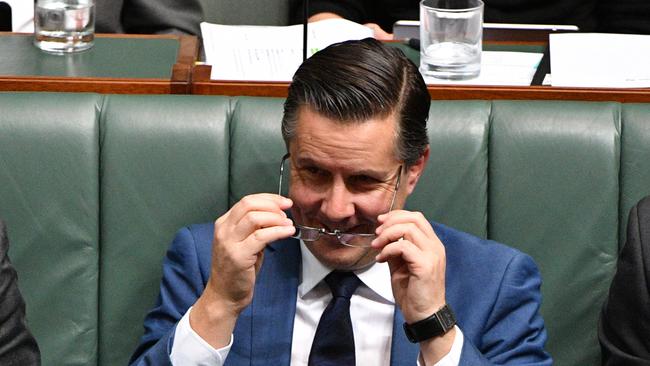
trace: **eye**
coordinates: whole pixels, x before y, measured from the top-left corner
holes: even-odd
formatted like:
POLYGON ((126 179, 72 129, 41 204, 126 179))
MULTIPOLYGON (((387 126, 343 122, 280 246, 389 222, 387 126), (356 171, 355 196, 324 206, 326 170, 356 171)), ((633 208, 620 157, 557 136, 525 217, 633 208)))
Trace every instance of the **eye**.
POLYGON ((357 189, 369 189, 373 188, 382 183, 379 179, 366 175, 357 175, 349 177, 349 184, 357 189))
POLYGON ((327 173, 323 170, 317 167, 313 166, 307 166, 303 168, 303 171, 307 174, 313 176, 321 176, 326 174, 327 173))
POLYGON ((317 174, 321 173, 321 170, 319 168, 315 167, 306 167, 304 168, 307 173, 316 175, 317 174))
POLYGON ((319 184, 328 180, 329 174, 327 171, 320 168, 316 166, 303 166, 298 169, 299 176, 303 179, 309 181, 313 184, 319 184))
POLYGON ((365 175, 356 175, 358 176, 353 176, 352 179, 353 181, 361 183, 376 183, 380 181, 378 179, 365 175))

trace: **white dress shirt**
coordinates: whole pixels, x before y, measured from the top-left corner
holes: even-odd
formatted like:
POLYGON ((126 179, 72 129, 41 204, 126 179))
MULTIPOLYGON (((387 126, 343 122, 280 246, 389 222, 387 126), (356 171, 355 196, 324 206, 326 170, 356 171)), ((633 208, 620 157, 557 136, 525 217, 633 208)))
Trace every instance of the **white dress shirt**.
MULTIPOLYGON (((355 345, 355 355, 358 364, 369 365, 390 365, 390 360, 395 300, 392 292, 389 269, 387 263, 376 263, 370 267, 354 272, 362 282, 350 299, 350 314, 353 328, 355 345)), ((301 241, 302 271, 297 299, 292 341, 291 366, 307 366, 312 343, 319 320, 332 296, 330 290, 323 280, 332 270, 320 263, 301 241)), ((229 345, 220 349, 215 349, 202 339, 191 327, 189 321, 190 308, 177 325, 171 355, 172 365, 201 365, 222 366, 233 343, 232 337, 229 345)), ((451 352, 433 366, 458 366, 464 338, 460 329, 456 326, 456 334, 451 352)), ((419 360, 418 365, 425 364, 419 360)))

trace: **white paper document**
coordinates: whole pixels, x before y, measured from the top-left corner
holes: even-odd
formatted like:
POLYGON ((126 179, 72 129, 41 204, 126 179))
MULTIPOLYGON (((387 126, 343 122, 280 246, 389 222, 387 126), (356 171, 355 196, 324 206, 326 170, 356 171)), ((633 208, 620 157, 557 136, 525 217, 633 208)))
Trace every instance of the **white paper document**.
POLYGON ((476 85, 511 86, 529 86, 531 83, 543 55, 542 53, 511 52, 493 51, 483 51, 481 57, 481 70, 480 75, 476 78, 456 81, 452 80, 439 79, 431 77, 425 77, 425 83, 430 84, 476 85))
POLYGON ((10 5, 12 14, 12 32, 23 32, 34 33, 34 1, 22 0, 2 0, 10 5))
POLYGON ((597 87, 620 88, 643 88, 650 87, 650 35, 611 34, 595 33, 584 33, 580 34, 550 34, 550 45, 552 85, 558 87, 597 87))
MULTIPOLYGON (((303 25, 285 26, 236 26, 212 24, 204 22, 201 26, 202 35, 206 58, 206 63, 212 65, 211 79, 218 80, 291 81, 293 75, 302 62, 303 50, 303 25)), ((360 39, 372 37, 373 33, 371 29, 356 23, 342 19, 330 19, 308 24, 308 57, 314 53, 334 43, 352 39, 360 39)))

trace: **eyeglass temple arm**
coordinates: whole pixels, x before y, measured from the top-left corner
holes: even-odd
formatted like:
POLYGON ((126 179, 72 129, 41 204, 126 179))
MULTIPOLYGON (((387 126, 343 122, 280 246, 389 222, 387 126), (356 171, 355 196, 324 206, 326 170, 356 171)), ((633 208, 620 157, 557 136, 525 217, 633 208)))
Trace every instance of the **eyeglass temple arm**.
POLYGON ((402 167, 401 165, 398 170, 397 183, 396 181, 395 193, 392 198, 391 201, 389 212, 393 210, 395 200, 397 191, 399 189, 401 181, 402 167))
POLYGON ((290 153, 286 153, 282 158, 280 166, 280 170, 279 183, 278 195, 281 195, 282 193, 282 184, 283 176, 284 164, 287 158, 288 159, 290 155, 290 153))

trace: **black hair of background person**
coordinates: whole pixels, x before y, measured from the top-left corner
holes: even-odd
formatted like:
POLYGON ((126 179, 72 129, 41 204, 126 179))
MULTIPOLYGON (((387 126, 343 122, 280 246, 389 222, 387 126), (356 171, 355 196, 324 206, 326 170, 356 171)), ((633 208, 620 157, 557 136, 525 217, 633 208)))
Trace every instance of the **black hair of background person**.
POLYGON ((147 34, 165 34, 166 33, 200 35, 200 24, 203 20, 203 11, 199 0, 96 0, 96 19, 95 32, 100 33, 124 33, 147 34))
POLYGON ((23 366, 40 365, 40 354, 36 341, 27 328, 25 322, 25 305, 17 285, 17 274, 8 257, 9 242, 4 223, 0 219, 0 366, 23 366))
POLYGON ((598 332, 599 341, 601 345, 603 366, 650 366, 650 196, 647 196, 631 209, 628 222, 626 243, 619 256, 617 263, 617 270, 610 288, 609 295, 602 309, 598 332))
MULTIPOLYGON (((594 31, 597 25, 596 16, 596 5, 599 0, 484 0, 484 21, 496 23, 566 24, 578 25, 582 31, 594 31)), ((419 0, 309 0, 309 14, 311 15, 322 12, 333 12, 345 18, 362 24, 370 22, 379 24, 385 31, 391 33, 393 24, 396 20, 419 20, 419 0)), ((302 22, 302 0, 291 0, 290 21, 297 24, 302 22)))

